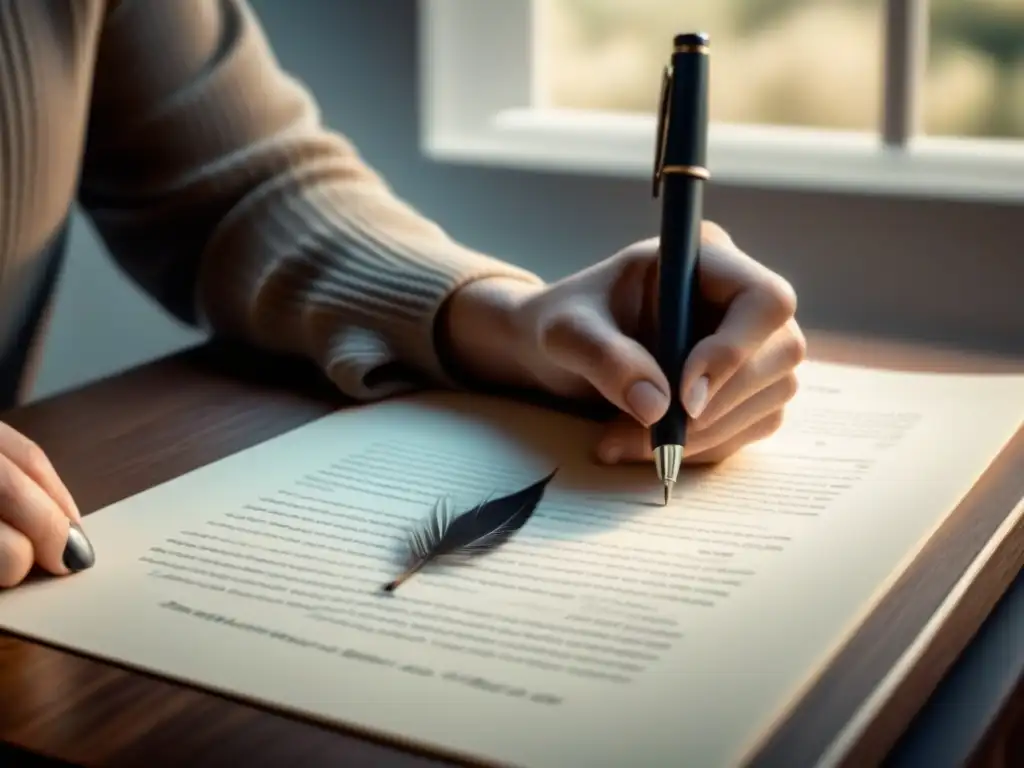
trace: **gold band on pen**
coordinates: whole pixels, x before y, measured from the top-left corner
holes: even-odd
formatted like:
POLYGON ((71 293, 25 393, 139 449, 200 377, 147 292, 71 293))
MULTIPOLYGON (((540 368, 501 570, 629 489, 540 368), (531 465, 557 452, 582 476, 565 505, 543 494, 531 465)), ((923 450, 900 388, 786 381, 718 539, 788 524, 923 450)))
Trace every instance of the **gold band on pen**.
POLYGON ((704 180, 710 179, 710 172, 705 168, 699 166, 685 165, 664 165, 659 170, 659 175, 674 174, 685 175, 704 180))
POLYGON ((678 54, 700 54, 705 55, 709 54, 709 47, 704 45, 693 45, 685 44, 687 45, 674 46, 673 53, 678 54))

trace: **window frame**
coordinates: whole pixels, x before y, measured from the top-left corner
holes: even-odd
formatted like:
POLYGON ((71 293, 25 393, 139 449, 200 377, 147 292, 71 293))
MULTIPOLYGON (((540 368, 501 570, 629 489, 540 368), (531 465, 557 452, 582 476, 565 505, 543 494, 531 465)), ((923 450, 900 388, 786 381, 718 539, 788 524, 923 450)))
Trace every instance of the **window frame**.
MULTIPOLYGON (((544 67, 532 45, 537 22, 532 0, 420 0, 420 146, 429 159, 450 163, 626 178, 650 178, 653 164, 655 116, 547 109, 538 103, 538 74, 544 67)), ((885 0, 883 113, 878 131, 864 133, 789 127, 712 123, 709 128, 708 165, 715 183, 759 187, 848 192, 985 202, 1024 203, 1024 140, 931 137, 918 134, 919 84, 926 52, 927 0, 885 0)))

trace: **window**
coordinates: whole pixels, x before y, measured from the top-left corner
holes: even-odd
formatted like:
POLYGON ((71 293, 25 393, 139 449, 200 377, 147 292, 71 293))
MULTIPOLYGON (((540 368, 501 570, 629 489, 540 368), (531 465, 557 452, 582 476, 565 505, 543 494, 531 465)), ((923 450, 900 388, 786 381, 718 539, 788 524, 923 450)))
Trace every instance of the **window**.
POLYGON ((712 36, 711 122, 708 165, 717 182, 1024 202, 1024 2, 1017 0, 588 0, 422 0, 423 142, 430 156, 451 161, 638 177, 652 173, 654 116, 661 67, 667 62, 673 33, 700 29, 712 36))

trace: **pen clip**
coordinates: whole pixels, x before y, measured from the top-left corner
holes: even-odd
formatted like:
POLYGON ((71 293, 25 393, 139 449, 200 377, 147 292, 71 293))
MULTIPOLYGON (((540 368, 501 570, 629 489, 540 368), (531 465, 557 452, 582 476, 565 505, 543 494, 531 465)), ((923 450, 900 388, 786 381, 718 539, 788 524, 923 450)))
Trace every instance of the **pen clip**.
POLYGON ((663 174, 669 119, 669 107, 673 82, 672 67, 669 65, 664 67, 658 109, 658 116, 655 140, 655 153, 652 186, 653 197, 658 198, 663 174))

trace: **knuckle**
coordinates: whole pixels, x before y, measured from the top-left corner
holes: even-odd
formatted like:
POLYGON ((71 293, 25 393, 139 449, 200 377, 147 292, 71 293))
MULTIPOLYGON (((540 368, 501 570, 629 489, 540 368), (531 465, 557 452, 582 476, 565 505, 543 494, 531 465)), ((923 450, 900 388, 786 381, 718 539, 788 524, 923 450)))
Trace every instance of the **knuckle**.
POLYGON ((556 350, 565 346, 573 336, 580 321, 576 312, 572 310, 559 310, 546 319, 541 328, 541 339, 544 347, 556 350))
POLYGON ((36 443, 27 439, 24 448, 24 460, 26 469, 32 474, 44 474, 52 471, 52 466, 44 450, 36 443))
POLYGON ((783 403, 789 403, 795 397, 799 390, 799 379, 795 372, 790 372, 781 379, 779 385, 781 392, 783 403))
POLYGON ((784 421, 784 413, 782 409, 779 409, 766 416, 761 422, 761 430, 762 437, 768 437, 775 434, 782 426, 784 421))
POLYGON ((701 223, 701 238, 703 242, 721 245, 730 244, 732 241, 726 230, 721 226, 715 222, 710 220, 703 220, 701 223))
POLYGON ((789 324, 788 333, 788 337, 783 347, 782 352, 786 362, 789 366, 794 368, 798 366, 806 359, 807 353, 807 341, 805 335, 796 322, 791 320, 789 324))
POLYGON ((609 341, 601 335, 594 332, 594 319, 590 311, 578 308, 570 308, 558 312, 552 316, 546 324, 543 331, 543 343, 545 347, 559 353, 567 353, 587 363, 597 363, 607 356, 609 341))
POLYGON ((763 287, 763 294, 771 319, 777 326, 781 326, 794 317, 797 309, 797 298, 796 291, 786 279, 774 273, 770 273, 763 287))

